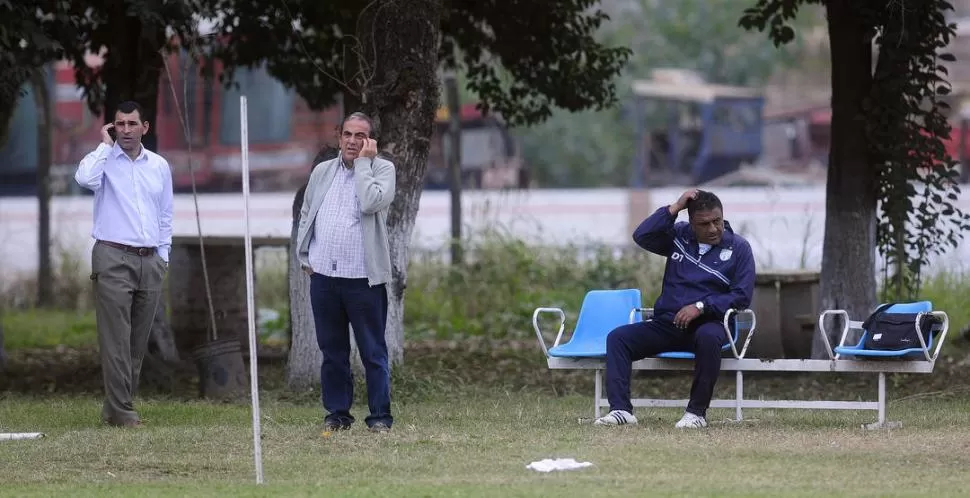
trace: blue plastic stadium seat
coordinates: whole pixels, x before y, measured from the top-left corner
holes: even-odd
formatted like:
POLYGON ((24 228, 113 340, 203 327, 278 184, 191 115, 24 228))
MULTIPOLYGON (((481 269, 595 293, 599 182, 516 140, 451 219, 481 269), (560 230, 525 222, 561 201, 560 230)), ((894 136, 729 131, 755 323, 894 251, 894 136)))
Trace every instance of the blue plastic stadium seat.
MULTIPOLYGON (((865 342, 869 333, 868 330, 864 330, 857 344, 850 346, 847 345, 834 348, 834 352, 841 355, 847 355, 878 358, 900 358, 907 357, 911 355, 923 355, 923 350, 920 346, 899 350, 878 350, 866 349, 865 342)), ((885 313, 918 313, 922 312, 927 313, 933 310, 931 301, 919 301, 910 303, 898 303, 891 306, 885 310, 885 313)), ((934 330, 929 335, 929 339, 927 342, 927 349, 932 348, 933 343, 938 331, 934 330)))
MULTIPOLYGON (((685 351, 676 351, 674 352, 666 352, 656 355, 657 358, 678 359, 695 359, 695 356, 693 352, 685 351)), ((733 340, 737 344, 740 337, 740 331, 745 328, 750 327, 750 322, 737 319, 737 315, 735 315, 733 326, 734 329, 732 335, 733 340)), ((722 351, 727 351, 731 349, 731 344, 728 340, 721 348, 722 351)))
MULTIPOLYGON (((583 301, 575 329, 569 341, 549 349, 548 356, 574 358, 606 357, 606 336, 615 328, 629 323, 631 309, 642 307, 640 289, 619 289, 617 290, 593 290, 588 292, 583 301)), ((634 322, 642 319, 639 312, 634 315, 634 322)))

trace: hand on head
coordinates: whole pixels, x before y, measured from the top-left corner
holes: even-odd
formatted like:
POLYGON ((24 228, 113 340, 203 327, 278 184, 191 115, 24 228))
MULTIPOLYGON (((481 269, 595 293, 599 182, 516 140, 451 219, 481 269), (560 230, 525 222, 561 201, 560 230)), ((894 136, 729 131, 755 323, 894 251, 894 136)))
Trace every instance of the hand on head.
POLYGON ((672 215, 676 215, 687 207, 687 202, 692 199, 696 198, 699 189, 689 189, 682 194, 676 202, 670 205, 669 210, 672 215))

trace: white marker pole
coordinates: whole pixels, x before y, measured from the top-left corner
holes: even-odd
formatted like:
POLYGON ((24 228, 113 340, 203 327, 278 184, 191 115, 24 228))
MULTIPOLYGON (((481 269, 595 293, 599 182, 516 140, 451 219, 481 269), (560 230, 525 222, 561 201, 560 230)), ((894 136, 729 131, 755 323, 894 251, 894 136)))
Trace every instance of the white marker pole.
POLYGON ((37 439, 45 437, 45 433, 36 432, 31 433, 0 433, 0 441, 12 440, 16 440, 37 439))
POLYGON ((241 167, 245 223, 245 236, 244 240, 246 269, 247 306, 249 341, 249 355, 251 386, 252 414, 254 449, 254 455, 257 484, 263 484, 263 474, 261 452, 260 408, 258 386, 258 362, 255 317, 253 252, 250 226, 249 197, 250 199, 249 184, 248 124, 247 96, 240 96, 241 142, 241 167))

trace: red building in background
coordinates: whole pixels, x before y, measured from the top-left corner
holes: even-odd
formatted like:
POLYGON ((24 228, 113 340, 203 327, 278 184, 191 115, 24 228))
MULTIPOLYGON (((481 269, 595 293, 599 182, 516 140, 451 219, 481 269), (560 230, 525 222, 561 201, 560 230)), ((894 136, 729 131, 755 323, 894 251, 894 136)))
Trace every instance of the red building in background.
MULTIPOLYGON (((200 192, 229 192, 241 189, 240 130, 239 95, 247 95, 251 187, 254 192, 295 190, 307 179, 314 156, 326 145, 337 146, 337 131, 344 113, 339 104, 320 111, 310 110, 305 101, 262 68, 238 69, 232 78, 237 85, 228 88, 217 79, 222 67, 216 62, 214 78, 201 77, 196 63, 184 54, 174 53, 166 57, 167 70, 161 74, 156 118, 151 131, 157 134, 157 149, 171 164, 176 192, 191 192, 193 177, 200 192), (181 111, 189 132, 187 139, 180 115, 181 111)), ((78 191, 71 178, 79 160, 98 145, 103 118, 90 112, 76 83, 71 63, 63 61, 51 65, 52 125, 52 186, 55 194, 78 191)), ((514 141, 499 117, 483 116, 471 103, 461 109, 463 184, 469 188, 515 188, 527 186, 528 181, 514 141)), ((36 191, 38 113, 29 88, 14 114, 9 140, 0 149, 0 195, 33 195, 36 191)), ((426 184, 428 188, 448 188, 448 177, 443 153, 448 114, 440 110, 431 146, 426 184)), ((104 61, 93 54, 86 62, 95 68, 104 61)))

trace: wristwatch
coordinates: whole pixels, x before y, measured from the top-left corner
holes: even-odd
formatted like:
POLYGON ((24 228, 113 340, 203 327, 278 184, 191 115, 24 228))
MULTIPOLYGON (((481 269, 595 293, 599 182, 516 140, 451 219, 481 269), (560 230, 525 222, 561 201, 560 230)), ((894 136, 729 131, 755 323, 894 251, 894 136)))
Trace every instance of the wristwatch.
POLYGON ((702 312, 704 311, 704 305, 703 301, 699 301, 694 304, 697 309, 702 312))

